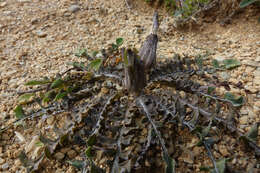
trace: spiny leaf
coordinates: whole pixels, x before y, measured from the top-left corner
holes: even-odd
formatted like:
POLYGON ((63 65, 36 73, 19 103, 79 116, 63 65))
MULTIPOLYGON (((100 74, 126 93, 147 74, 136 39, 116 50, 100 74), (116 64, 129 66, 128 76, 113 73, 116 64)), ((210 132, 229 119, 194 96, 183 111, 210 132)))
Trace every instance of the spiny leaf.
POLYGON ((35 93, 26 93, 22 95, 18 98, 20 104, 23 103, 24 103, 28 102, 31 98, 35 96, 35 93))
POLYGON ((83 169, 84 168, 86 164, 85 165, 85 161, 77 160, 73 160, 75 161, 66 161, 74 167, 78 169, 83 169))
POLYGON ((237 67, 241 65, 240 61, 239 61, 235 59, 225 59, 223 62, 224 65, 226 69, 231 69, 237 67))
POLYGON ((259 0, 242 0, 239 5, 240 8, 242 8, 246 7, 255 2, 259 0))
MULTIPOLYGON (((216 163, 217 168, 219 173, 225 173, 226 165, 226 160, 227 160, 225 157, 224 159, 218 160, 216 163)), ((212 168, 211 173, 216 173, 215 169, 213 169, 212 168)))
POLYGON ((246 136, 250 139, 254 141, 255 142, 256 142, 258 134, 258 128, 260 123, 255 123, 251 128, 247 134, 246 136))
POLYGON ((47 153, 49 155, 53 154, 55 149, 56 149, 57 146, 59 142, 59 138, 54 140, 44 137, 41 133, 39 137, 40 142, 41 142, 46 146, 45 150, 45 154, 47 153))
POLYGON ((28 86, 38 85, 42 85, 47 84, 51 82, 50 80, 33 80, 31 81, 30 81, 24 84, 28 86))
POLYGON ((23 166, 27 167, 30 163, 30 161, 27 156, 25 152, 23 150, 19 155, 18 157, 21 162, 23 165, 23 166))
POLYGON ((24 151, 23 151, 19 154, 18 158, 19 156, 19 159, 25 168, 26 168, 27 172, 33 172, 38 170, 39 168, 39 166, 44 157, 43 156, 42 154, 38 159, 32 160, 28 158, 24 151))
POLYGON ((51 85, 51 88, 58 88, 64 84, 64 81, 60 78, 56 79, 51 85))
POLYGON ((207 136, 208 136, 208 134, 211 128, 211 123, 209 123, 209 125, 207 127, 202 129, 202 134, 201 132, 202 138, 203 138, 207 136))
POLYGON ((230 92, 226 92, 224 96, 224 98, 230 101, 234 107, 238 107, 244 104, 244 98, 241 96, 235 96, 231 93, 230 92))
POLYGON ((163 155, 164 161, 165 161, 167 166, 166 167, 166 171, 164 172, 169 173, 175 173, 175 160, 170 157, 169 156, 168 154, 164 153, 163 155))
POLYGON ((116 41, 116 43, 118 47, 122 45, 123 43, 123 38, 117 38, 116 41))
POLYGON ((91 62, 89 65, 90 67, 91 68, 95 70, 98 71, 103 61, 102 59, 96 59, 92 61, 91 62))
POLYGON ((16 118, 21 119, 24 117, 25 117, 25 115, 21 105, 20 105, 16 106, 16 108, 14 110, 16 118))

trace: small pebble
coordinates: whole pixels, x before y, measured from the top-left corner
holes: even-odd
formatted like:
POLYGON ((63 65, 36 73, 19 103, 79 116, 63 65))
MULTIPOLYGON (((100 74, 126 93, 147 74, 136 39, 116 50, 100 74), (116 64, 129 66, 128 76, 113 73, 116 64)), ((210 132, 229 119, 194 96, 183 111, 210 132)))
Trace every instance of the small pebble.
POLYGON ((239 121, 241 125, 242 124, 247 124, 248 122, 248 116, 242 116, 239 121))
POLYGON ((5 160, 0 157, 0 164, 2 164, 6 161, 5 160))
POLYGON ((9 168, 9 164, 7 163, 6 163, 2 165, 2 169, 5 170, 9 168))
POLYGON ((75 158, 77 154, 74 150, 71 150, 67 152, 67 154, 70 159, 75 158))
POLYGON ((48 34, 42 31, 43 30, 38 30, 37 32, 36 30, 36 35, 41 38, 48 36, 46 35, 48 34))
POLYGON ((55 154, 54 157, 58 160, 62 160, 65 156, 63 153, 59 152, 55 154))
POLYGON ((74 13, 80 10, 80 6, 76 5, 72 5, 67 9, 71 12, 74 13))

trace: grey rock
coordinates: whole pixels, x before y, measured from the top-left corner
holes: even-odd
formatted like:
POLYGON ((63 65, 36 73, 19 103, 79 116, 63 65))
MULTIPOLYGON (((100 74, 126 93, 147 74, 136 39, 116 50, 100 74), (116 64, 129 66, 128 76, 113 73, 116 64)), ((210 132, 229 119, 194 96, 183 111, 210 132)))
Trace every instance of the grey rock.
POLYGON ((226 59, 226 57, 224 56, 216 56, 215 59, 220 62, 226 59))
POLYGON ((2 165, 2 169, 5 170, 9 168, 9 163, 6 163, 2 165))
POLYGON ((43 30, 38 30, 37 32, 36 30, 36 35, 41 38, 44 37, 48 36, 46 35, 48 34, 42 31, 43 30))
POLYGON ((220 74, 221 78, 225 80, 225 81, 229 80, 231 76, 230 75, 229 73, 225 72, 221 72, 220 74))
POLYGON ((5 160, 0 157, 0 164, 2 164, 6 161, 5 160))
POLYGON ((71 16, 71 13, 69 12, 67 12, 63 14, 65 15, 63 16, 67 17, 71 16))
POLYGON ((72 5, 67 9, 71 12, 74 13, 80 10, 80 6, 76 5, 72 5))
POLYGON ((260 76, 260 69, 257 69, 254 73, 254 75, 255 77, 260 76))
POLYGON ((62 160, 65 156, 63 153, 59 152, 55 154, 54 157, 58 160, 62 160))
POLYGON ((246 65, 252 66, 255 67, 259 67, 259 63, 255 61, 249 60, 244 60, 242 63, 246 65))

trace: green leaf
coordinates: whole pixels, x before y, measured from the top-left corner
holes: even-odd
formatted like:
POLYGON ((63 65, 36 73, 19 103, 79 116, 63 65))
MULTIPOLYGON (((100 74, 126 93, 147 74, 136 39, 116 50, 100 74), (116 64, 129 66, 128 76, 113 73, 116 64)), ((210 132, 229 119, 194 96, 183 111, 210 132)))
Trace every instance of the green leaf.
POLYGON ((166 165, 166 169, 165 172, 168 173, 175 173, 175 164, 176 164, 174 159, 170 158, 168 154, 164 153, 163 154, 164 162, 165 160, 167 167, 166 165))
POLYGON ((51 85, 52 90, 54 88, 58 88, 63 85, 64 81, 60 78, 56 79, 51 85))
POLYGON ((241 65, 240 61, 239 61, 235 59, 225 59, 223 62, 226 69, 231 69, 237 67, 241 65))
POLYGON ((84 49, 79 49, 75 54, 75 56, 80 57, 84 57, 88 56, 87 51, 87 49, 83 48, 84 49))
POLYGON ((220 67, 218 60, 214 59, 213 58, 212 63, 213 67, 217 69, 221 68, 220 67))
POLYGON ((52 90, 48 91, 48 92, 44 94, 43 98, 43 102, 48 102, 54 99, 56 95, 56 92, 52 90))
MULTIPOLYGON (((219 173, 225 173, 226 165, 226 160, 227 160, 225 157, 224 159, 218 160, 216 163, 217 168, 219 173)), ((215 169, 213 168, 212 167, 211 173, 216 173, 215 169)))
POLYGON ((83 169, 85 166, 85 161, 77 160, 73 160, 75 161, 66 161, 74 167, 78 169, 83 169))
POLYGON ((118 47, 122 45, 123 43, 123 38, 117 38, 116 41, 116 43, 118 47))
POLYGON ((212 169, 209 167, 201 166, 203 167, 198 168, 201 170, 199 171, 204 171, 208 172, 212 169))
POLYGON ((87 141, 87 145, 89 146, 93 146, 96 142, 96 137, 97 136, 93 135, 92 136, 91 135, 87 141))
POLYGON ((22 95, 18 98, 19 102, 19 103, 23 103, 28 102, 31 98, 35 96, 35 93, 26 93, 22 95))
POLYGON ((198 65, 199 69, 202 69, 203 65, 203 60, 204 62, 202 55, 198 55, 195 59, 196 64, 198 65))
POLYGON ((44 145, 45 144, 39 141, 34 144, 39 147, 43 147, 44 145))
POLYGON ((92 150, 92 148, 93 147, 89 146, 88 147, 85 151, 86 156, 90 159, 91 157, 92 159, 92 152, 91 154, 92 150))
POLYGON ((67 96, 68 92, 67 91, 65 92, 59 92, 56 96, 54 100, 55 101, 57 101, 61 99, 66 96, 67 96))
POLYGON ((92 56, 94 59, 99 52, 97 51, 93 51, 92 54, 92 56))
POLYGON ((24 84, 28 86, 38 85, 42 85, 47 84, 51 82, 50 80, 33 80, 31 81, 30 81, 24 84))
POLYGON ((254 127, 251 127, 251 128, 247 134, 246 137, 255 142, 257 141, 258 132, 258 128, 260 123, 256 123, 252 126, 254 127))
POLYGON ((217 87, 208 87, 207 94, 211 94, 216 88, 217 87))
POLYGON ((23 110, 21 105, 20 105, 16 106, 16 108, 14 110, 16 118, 21 119, 25 117, 24 110, 23 110))
POLYGON ((83 62, 77 63, 79 62, 70 62, 66 64, 71 65, 75 68, 81 69, 85 69, 85 66, 83 62))
POLYGON ((240 8, 242 8, 246 7, 251 4, 259 0, 242 0, 239 5, 240 8))
POLYGON ((89 63, 90 68, 95 69, 93 70, 98 71, 103 61, 102 59, 96 59, 92 61, 91 61, 90 65, 89 63))
POLYGON ((224 96, 224 98, 230 101, 234 107, 238 107, 244 104, 244 98, 241 96, 235 96, 231 93, 230 92, 226 92, 224 96))
POLYGON ((114 51, 115 50, 119 48, 118 47, 116 44, 112 43, 112 47, 114 51))

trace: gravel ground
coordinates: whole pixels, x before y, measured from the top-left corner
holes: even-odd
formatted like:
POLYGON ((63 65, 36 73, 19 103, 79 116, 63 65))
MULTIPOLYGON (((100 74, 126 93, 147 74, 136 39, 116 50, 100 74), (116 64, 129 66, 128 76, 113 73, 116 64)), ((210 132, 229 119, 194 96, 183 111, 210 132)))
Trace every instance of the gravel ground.
MULTIPOLYGON (((123 37, 125 41, 123 45, 140 47, 142 42, 149 33, 152 20, 153 9, 140 0, 132 2, 133 9, 129 10, 123 0, 95 0, 75 1, 65 0, 61 1, 55 0, 34 1, 30 0, 9 0, 0 2, 0 109, 0 124, 2 128, 12 123, 15 119, 13 110, 17 103, 17 97, 16 92, 30 89, 22 84, 29 80, 38 79, 42 76, 54 76, 59 72, 64 72, 68 67, 66 63, 79 60, 73 53, 79 48, 86 48, 90 50, 98 50, 112 43, 119 37, 123 37)), ((173 18, 164 11, 159 11, 162 20, 159 32, 159 40, 158 53, 159 59, 172 58, 174 53, 183 53, 191 55, 196 55, 204 51, 198 48, 208 49, 212 54, 209 58, 221 60, 229 58, 234 58, 241 61, 242 65, 234 70, 219 72, 220 77, 235 84, 241 81, 250 94, 243 89, 231 88, 231 92, 245 96, 247 100, 246 105, 242 107, 238 121, 238 128, 243 132, 247 132, 252 124, 260 121, 260 26, 257 22, 257 17, 254 12, 249 10, 234 19, 231 24, 224 27, 217 23, 202 23, 196 30, 187 28, 183 30, 175 30, 173 26, 173 18)), ((52 124, 60 118, 56 117, 42 122, 29 122, 23 129, 20 125, 13 127, 1 134, 0 149, 0 172, 25 172, 18 158, 19 152, 28 146, 39 131, 40 127, 52 124), (17 131, 24 137, 25 141, 18 140, 17 131)), ((56 161, 49 161, 45 172, 76 172, 70 165, 56 161)), ((250 164, 256 162, 252 154, 248 156, 241 150, 231 162, 249 169, 250 164)), ((225 141, 217 147, 218 154, 227 157, 232 154, 231 148, 225 141)), ((77 156, 77 149, 69 148, 64 152, 72 159, 77 156)), ((220 87, 218 92, 224 92, 225 88, 220 87)), ((55 158, 64 157, 62 153, 55 158)), ((235 139, 227 137, 227 141, 235 139)), ((197 148, 197 153, 201 152, 197 148)))

